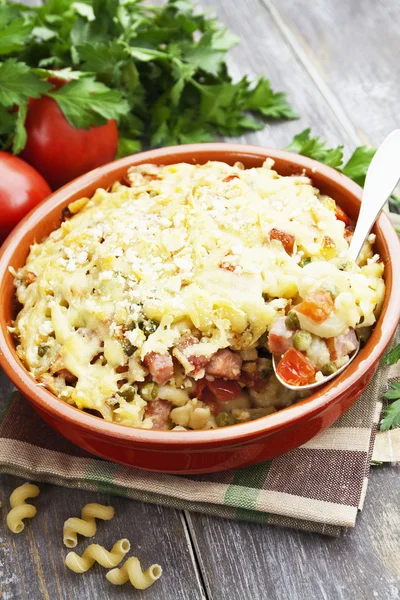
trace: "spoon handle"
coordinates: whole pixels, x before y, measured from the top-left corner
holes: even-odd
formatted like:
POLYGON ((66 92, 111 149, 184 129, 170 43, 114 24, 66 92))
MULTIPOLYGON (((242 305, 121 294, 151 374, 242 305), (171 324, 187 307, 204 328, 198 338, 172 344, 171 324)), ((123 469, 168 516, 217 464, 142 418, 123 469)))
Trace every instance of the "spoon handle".
POLYGON ((350 255, 351 259, 356 260, 361 250, 365 240, 369 234, 379 213, 395 188, 400 178, 400 128, 390 133, 378 148, 369 166, 365 182, 361 206, 353 237, 350 246, 350 255))

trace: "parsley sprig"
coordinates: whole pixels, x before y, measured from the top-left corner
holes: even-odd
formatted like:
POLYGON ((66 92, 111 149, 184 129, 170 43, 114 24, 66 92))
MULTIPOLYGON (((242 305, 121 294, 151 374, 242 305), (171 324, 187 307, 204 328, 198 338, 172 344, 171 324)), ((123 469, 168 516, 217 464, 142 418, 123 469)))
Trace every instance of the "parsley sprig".
POLYGON ((384 395, 384 397, 392 402, 385 409, 383 418, 380 424, 380 431, 386 431, 396 427, 400 425, 400 382, 392 382, 388 391, 384 395))
MULTIPOLYGON (((385 408, 380 425, 380 431, 386 431, 400 425, 400 382, 392 382, 388 391, 384 394, 384 398, 392 402, 385 408)), ((392 365, 400 361, 400 344, 397 344, 394 348, 387 353, 382 360, 382 364, 392 365)))
POLYGON ((153 146, 213 140, 216 134, 240 136, 244 131, 261 129, 266 119, 295 119, 296 115, 288 104, 284 93, 273 91, 269 81, 261 76, 254 83, 246 77, 235 83, 227 70, 226 53, 239 40, 215 19, 194 9, 189 0, 168 0, 164 5, 151 7, 143 0, 132 0, 125 2, 102 0, 49 0, 40 7, 28 7, 5 2, 0 9, 0 148, 21 152, 27 139, 24 124, 28 100, 46 94, 56 100, 70 124, 81 129, 102 124, 112 117, 119 122, 120 141, 119 156, 139 150, 142 144, 153 146), (46 79, 55 76, 69 81, 62 88, 54 90, 46 79))
MULTIPOLYGON (((307 128, 295 136, 292 141, 285 149, 304 155, 324 163, 340 171, 363 188, 369 165, 376 151, 375 149, 365 146, 358 146, 347 162, 343 165, 343 146, 338 146, 334 148, 329 148, 326 142, 317 136, 311 137, 311 129, 307 128)), ((390 211, 400 213, 400 198, 394 195, 389 199, 390 211)))

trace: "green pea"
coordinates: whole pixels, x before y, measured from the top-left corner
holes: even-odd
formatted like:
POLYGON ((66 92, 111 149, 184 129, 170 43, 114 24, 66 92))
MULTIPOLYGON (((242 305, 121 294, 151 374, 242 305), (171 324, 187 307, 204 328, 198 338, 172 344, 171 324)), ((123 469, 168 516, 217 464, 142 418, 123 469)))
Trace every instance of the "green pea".
POLYGON ((157 384, 153 383, 147 383, 142 386, 140 390, 140 394, 145 401, 151 401, 156 399, 158 394, 159 388, 157 384))
POLYGON ((326 363, 321 369, 321 371, 324 376, 328 376, 335 373, 338 370, 334 362, 328 362, 330 363, 326 363))
POLYGON ((236 422, 232 414, 227 412, 221 412, 216 415, 215 420, 218 427, 223 427, 227 426, 232 425, 236 422))
POLYGON ((312 335, 308 331, 302 330, 297 330, 293 337, 293 344, 294 348, 300 351, 306 351, 310 347, 312 340, 312 335))
POLYGON ((129 357, 133 355, 133 353, 138 349, 133 345, 127 340, 126 339, 123 343, 123 349, 125 354, 129 357))
POLYGON ((152 334, 156 331, 158 327, 158 323, 156 321, 152 320, 145 320, 147 321, 142 321, 138 323, 138 327, 148 336, 152 334))
POLYGON ((122 391, 118 392, 118 394, 122 397, 128 402, 133 401, 135 396, 135 393, 133 388, 132 387, 128 387, 128 388, 122 391))
POLYGON ((307 265, 312 262, 311 259, 312 258, 306 257, 300 260, 299 266, 302 268, 306 266, 307 265))
POLYGON ((40 345, 38 348, 38 355, 41 357, 43 357, 47 352, 50 347, 51 346, 45 345, 40 345))
POLYGON ((286 327, 289 329, 293 330, 300 329, 300 324, 298 316, 296 312, 292 310, 290 310, 285 320, 286 327))

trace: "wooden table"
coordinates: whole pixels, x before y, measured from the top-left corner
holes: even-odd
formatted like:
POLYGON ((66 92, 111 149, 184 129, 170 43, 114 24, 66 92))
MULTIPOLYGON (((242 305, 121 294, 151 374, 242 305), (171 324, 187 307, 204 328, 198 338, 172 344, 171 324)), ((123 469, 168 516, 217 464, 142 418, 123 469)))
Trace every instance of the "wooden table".
MULTIPOLYGON (((336 539, 272 527, 227 521, 95 493, 41 485, 41 509, 24 534, 16 536, 9 533, 2 518, 0 546, 0 600, 90 600, 144 598, 155 600, 340 600, 394 600, 400 598, 400 480, 398 466, 375 467, 372 472, 365 507, 355 529, 336 539), (146 566, 157 560, 164 568, 163 578, 146 592, 134 591, 129 585, 113 588, 105 579, 103 570, 97 566, 84 576, 75 575, 64 567, 65 548, 60 544, 63 519, 78 514, 85 503, 94 501, 114 505, 116 512, 112 527, 99 527, 96 541, 110 547, 114 540, 127 535, 146 566)), ((288 92, 290 101, 302 118, 298 121, 273 124, 264 130, 239 139, 252 143, 282 147, 288 144, 294 134, 309 126, 333 144, 344 144, 348 152, 361 143, 378 144, 386 134, 400 125, 400 60, 399 39, 400 3, 394 0, 205 0, 203 6, 215 7, 223 22, 239 35, 242 42, 232 53, 232 71, 235 76, 246 72, 263 73, 271 78, 274 88, 288 92)), ((0 500, 5 504, 12 489, 21 482, 13 477, 1 476, 0 500)), ((10 386, 2 375, 0 390, 10 386)))

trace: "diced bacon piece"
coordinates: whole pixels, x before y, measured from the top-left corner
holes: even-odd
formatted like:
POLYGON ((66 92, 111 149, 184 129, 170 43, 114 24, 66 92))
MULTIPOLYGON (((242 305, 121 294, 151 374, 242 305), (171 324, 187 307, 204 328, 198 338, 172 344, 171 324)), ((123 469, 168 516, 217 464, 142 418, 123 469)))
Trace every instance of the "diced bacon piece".
POLYGON ((354 329, 350 328, 348 332, 339 336, 335 338, 330 338, 326 341, 330 352, 330 356, 331 360, 335 360, 344 356, 351 354, 358 346, 358 342, 356 334, 354 329))
POLYGON ((239 384, 243 387, 253 387, 254 383, 254 379, 251 374, 245 371, 242 371, 239 380, 239 384))
POLYGON ((238 380, 240 376, 242 364, 242 360, 239 354, 235 353, 228 349, 222 349, 213 355, 206 367, 206 373, 218 377, 234 380, 238 380))
POLYGON ((175 347, 182 352, 186 350, 189 347, 195 345, 199 343, 199 341, 195 336, 191 335, 183 335, 179 340, 175 347))
POLYGON ((295 237, 293 235, 275 228, 274 228, 269 232, 269 236, 271 240, 277 240, 281 242, 285 251, 291 255, 293 252, 295 237))
POLYGON ((200 342, 195 336, 188 335, 182 337, 176 345, 173 353, 176 358, 182 365, 185 369, 185 373, 189 373, 193 376, 198 375, 209 361, 209 357, 199 356, 192 354, 192 348, 200 342))
POLYGON ((193 365, 194 369, 194 374, 198 373, 198 372, 206 366, 210 359, 204 356, 188 356, 188 361, 193 365))
POLYGON ((271 329, 269 333, 268 341, 269 351, 274 354, 284 354, 293 344, 292 340, 295 332, 292 330, 288 329, 285 323, 285 317, 281 317, 276 320, 273 324, 271 329))
POLYGON ((168 354, 163 354, 152 352, 144 356, 144 362, 149 370, 152 378, 157 384, 162 385, 164 384, 172 378, 174 373, 173 366, 173 362, 172 357, 168 354))
POLYGON ((66 368, 64 368, 57 371, 56 375, 64 378, 66 384, 75 385, 78 379, 78 378, 66 368))
POLYGON ((153 425, 152 429, 159 430, 166 429, 166 425, 168 418, 172 405, 168 401, 159 399, 149 402, 145 410, 144 414, 144 418, 150 417, 152 419, 153 425))

